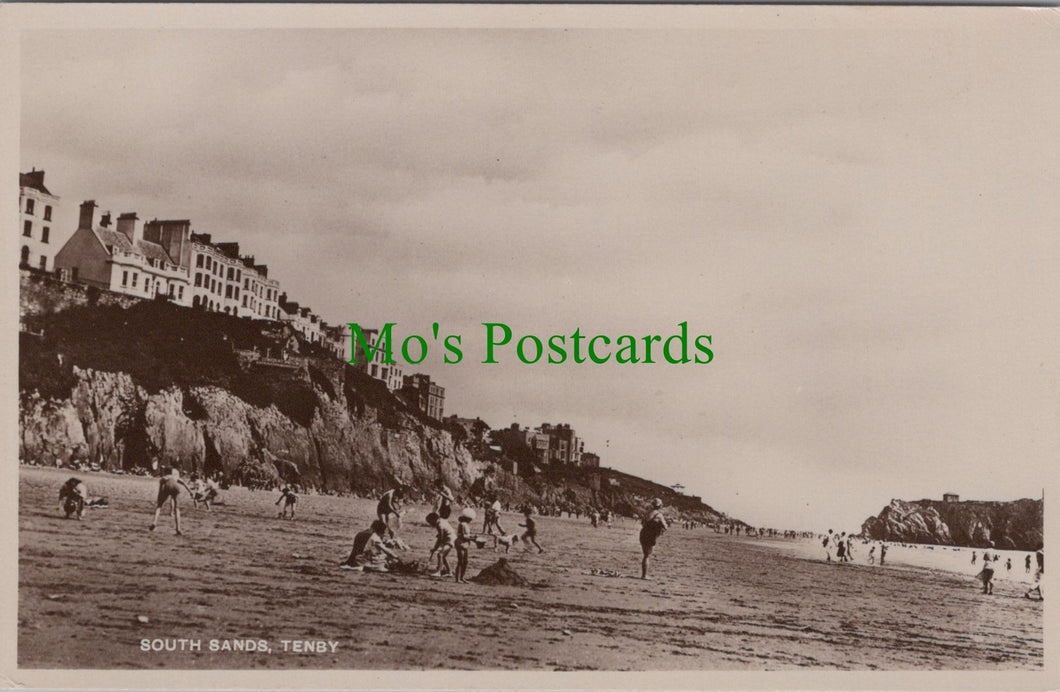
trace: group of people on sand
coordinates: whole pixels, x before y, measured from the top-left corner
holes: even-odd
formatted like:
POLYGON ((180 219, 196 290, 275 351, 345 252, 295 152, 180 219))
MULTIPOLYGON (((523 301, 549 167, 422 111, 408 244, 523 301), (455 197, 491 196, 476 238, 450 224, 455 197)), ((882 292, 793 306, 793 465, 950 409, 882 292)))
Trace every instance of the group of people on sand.
MULTIPOLYGON (((425 521, 435 532, 435 541, 428 555, 427 564, 430 576, 442 578, 453 577, 457 583, 466 583, 471 544, 483 547, 487 544, 486 536, 493 537, 494 550, 503 545, 506 553, 521 541, 527 549, 536 548, 538 553, 546 552, 537 540, 538 534, 532 507, 522 507, 522 534, 507 533, 501 524, 501 503, 496 494, 485 508, 481 533, 476 534, 471 526, 477 515, 473 508, 467 506, 459 513, 456 529, 449 522, 456 500, 449 488, 439 479, 433 492, 437 499, 425 521), (455 551, 457 568, 453 569, 448 558, 455 551)), ((377 517, 370 526, 355 535, 351 552, 340 567, 363 571, 386 572, 403 563, 396 551, 409 549, 398 535, 408 486, 399 484, 380 495, 377 507, 377 517)), ((184 480, 176 466, 170 466, 159 479, 153 519, 148 530, 155 531, 163 509, 170 504, 176 535, 183 535, 179 499, 182 489, 187 492, 196 509, 201 503, 207 510, 218 496, 217 485, 193 472, 190 484, 184 480)), ((656 497, 642 520, 639 540, 642 548, 641 579, 648 579, 649 564, 657 541, 669 525, 662 510, 663 502, 656 497)), ((63 485, 59 493, 60 508, 68 517, 75 515, 82 520, 85 508, 95 501, 106 507, 105 498, 90 499, 84 482, 74 476, 63 485)), ((284 504, 278 517, 294 519, 298 497, 294 488, 288 484, 283 487, 276 505, 284 504)), ((600 519, 594 516, 594 526, 600 519)))

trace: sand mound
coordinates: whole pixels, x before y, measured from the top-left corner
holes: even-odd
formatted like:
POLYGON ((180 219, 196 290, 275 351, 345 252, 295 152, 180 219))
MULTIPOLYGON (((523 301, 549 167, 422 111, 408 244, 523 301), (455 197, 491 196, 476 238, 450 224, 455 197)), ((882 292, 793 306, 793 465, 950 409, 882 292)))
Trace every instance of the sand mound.
POLYGON ((518 574, 515 570, 511 568, 508 562, 505 558, 501 558, 491 566, 483 570, 476 576, 471 579, 474 583, 489 585, 528 586, 529 582, 518 574))

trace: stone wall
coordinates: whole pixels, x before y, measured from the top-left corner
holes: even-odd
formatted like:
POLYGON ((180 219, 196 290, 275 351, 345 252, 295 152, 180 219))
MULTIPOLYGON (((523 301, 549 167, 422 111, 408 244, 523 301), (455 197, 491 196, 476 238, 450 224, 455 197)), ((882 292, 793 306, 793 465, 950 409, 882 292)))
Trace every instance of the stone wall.
POLYGON ((118 305, 122 307, 128 307, 143 299, 89 286, 83 284, 63 281, 51 274, 34 269, 22 268, 20 272, 20 323, 24 323, 27 318, 57 312, 78 306, 93 305, 118 305))

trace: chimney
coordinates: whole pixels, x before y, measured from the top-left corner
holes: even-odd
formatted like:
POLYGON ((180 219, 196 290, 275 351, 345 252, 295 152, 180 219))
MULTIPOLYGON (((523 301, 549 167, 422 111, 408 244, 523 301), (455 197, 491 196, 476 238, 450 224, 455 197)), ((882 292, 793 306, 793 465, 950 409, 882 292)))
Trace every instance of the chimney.
POLYGON ((80 206, 80 213, 78 229, 90 229, 94 227, 95 223, 95 214, 96 204, 94 200, 86 200, 80 206))
POLYGON ((99 223, 100 227, 105 228, 109 228, 111 224, 111 214, 109 210, 101 215, 99 223))
POLYGON ((135 212, 127 212, 119 215, 117 223, 117 231, 126 235, 132 243, 143 239, 143 228, 139 221, 138 216, 135 212))

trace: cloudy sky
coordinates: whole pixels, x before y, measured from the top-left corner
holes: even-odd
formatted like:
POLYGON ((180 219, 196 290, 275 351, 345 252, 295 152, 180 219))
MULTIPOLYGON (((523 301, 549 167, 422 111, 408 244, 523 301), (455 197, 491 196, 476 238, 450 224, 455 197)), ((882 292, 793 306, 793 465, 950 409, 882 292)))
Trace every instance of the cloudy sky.
POLYGON ((1060 451, 1057 280, 1060 263, 1058 23, 1043 13, 997 10, 879 14, 872 23, 852 8, 833 8, 824 21, 788 26, 774 20, 774 7, 715 27, 592 29, 35 30, 22 33, 20 170, 43 169, 62 202, 56 225, 60 242, 75 228, 79 201, 91 198, 112 212, 137 211, 142 218, 191 218, 195 227, 257 256, 292 297, 332 322, 397 323, 394 334, 463 334, 464 362, 446 366, 436 345, 421 367, 447 388, 446 412, 480 416, 495 427, 569 421, 609 466, 687 487, 717 508, 754 523, 784 527, 854 529, 893 498, 917 499, 954 491, 969 499, 1039 497, 1060 451), (711 334, 716 359, 708 365, 522 364, 510 346, 484 366, 484 322, 507 322, 516 334, 671 335, 687 320, 691 335, 711 334))

